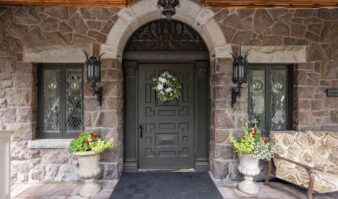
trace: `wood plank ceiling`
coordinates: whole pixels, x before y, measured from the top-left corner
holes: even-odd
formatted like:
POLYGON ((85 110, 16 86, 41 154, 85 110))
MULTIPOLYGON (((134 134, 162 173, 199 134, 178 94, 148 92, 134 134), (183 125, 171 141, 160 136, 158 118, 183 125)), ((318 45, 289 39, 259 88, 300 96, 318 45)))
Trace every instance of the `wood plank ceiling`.
MULTIPOLYGON (((302 7, 306 8, 323 7, 338 7, 338 0, 200 0, 203 5, 210 7, 235 7, 244 8, 267 7, 289 7, 296 8, 302 7)), ((0 0, 0 4, 15 5, 56 5, 69 6, 92 7, 92 6, 99 7, 124 7, 133 3, 140 0, 0 0)))
POLYGON ((58 5, 63 6, 84 7, 94 7, 92 6, 99 7, 124 7, 128 5, 128 1, 131 1, 129 0, 0 0, 0 4, 15 5, 58 5))
POLYGON ((338 0, 202 0, 203 2, 206 6, 215 7, 242 7, 247 8, 266 7, 279 7, 300 8, 306 8, 327 7, 338 7, 338 0))

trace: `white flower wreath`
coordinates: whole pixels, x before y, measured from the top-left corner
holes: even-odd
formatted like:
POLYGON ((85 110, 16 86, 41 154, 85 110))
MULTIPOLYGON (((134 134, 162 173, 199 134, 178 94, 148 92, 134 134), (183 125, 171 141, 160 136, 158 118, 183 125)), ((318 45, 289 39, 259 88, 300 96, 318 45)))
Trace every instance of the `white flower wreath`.
POLYGON ((153 81, 153 90, 157 91, 156 92, 157 97, 161 100, 159 101, 166 102, 171 101, 177 99, 179 99, 181 95, 182 89, 181 85, 177 79, 177 78, 168 72, 163 72, 158 78, 154 78, 153 81))

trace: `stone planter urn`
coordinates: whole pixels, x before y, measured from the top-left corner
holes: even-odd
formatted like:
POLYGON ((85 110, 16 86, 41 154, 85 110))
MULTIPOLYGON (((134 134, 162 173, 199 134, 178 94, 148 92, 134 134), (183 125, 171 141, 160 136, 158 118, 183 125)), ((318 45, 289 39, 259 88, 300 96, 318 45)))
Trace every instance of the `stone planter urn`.
POLYGON ((254 158, 248 155, 240 155, 240 163, 238 167, 239 171, 244 175, 244 180, 238 184, 238 189, 245 193, 254 195, 258 193, 259 192, 259 188, 255 182, 253 181, 253 177, 259 174, 260 170, 259 165, 259 159, 254 158))
POLYGON ((100 159, 99 153, 97 153, 93 151, 88 151, 84 152, 77 152, 73 154, 78 157, 78 160, 77 171, 80 177, 84 178, 84 182, 83 184, 79 191, 79 195, 86 197, 92 196, 98 193, 101 189, 100 185, 95 182, 95 177, 99 174, 101 170, 99 166, 99 157, 100 159))

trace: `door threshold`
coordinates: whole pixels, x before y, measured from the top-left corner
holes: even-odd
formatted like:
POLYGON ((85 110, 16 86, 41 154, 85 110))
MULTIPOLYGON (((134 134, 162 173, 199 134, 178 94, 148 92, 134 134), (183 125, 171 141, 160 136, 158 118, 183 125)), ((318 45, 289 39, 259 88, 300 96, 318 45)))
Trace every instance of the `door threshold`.
POLYGON ((191 169, 138 169, 138 172, 152 172, 156 171, 165 172, 195 172, 197 171, 193 168, 189 168, 191 169))

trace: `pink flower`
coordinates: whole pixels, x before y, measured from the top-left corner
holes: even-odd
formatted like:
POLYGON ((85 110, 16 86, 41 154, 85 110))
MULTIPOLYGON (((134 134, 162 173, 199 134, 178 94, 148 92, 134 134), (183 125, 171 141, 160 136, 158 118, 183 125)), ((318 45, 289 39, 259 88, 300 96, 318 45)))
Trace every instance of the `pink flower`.
POLYGON ((90 141, 86 141, 86 143, 88 146, 91 142, 90 141))

